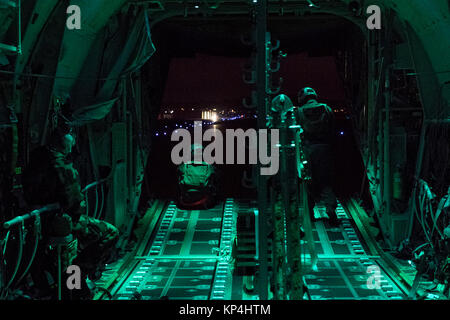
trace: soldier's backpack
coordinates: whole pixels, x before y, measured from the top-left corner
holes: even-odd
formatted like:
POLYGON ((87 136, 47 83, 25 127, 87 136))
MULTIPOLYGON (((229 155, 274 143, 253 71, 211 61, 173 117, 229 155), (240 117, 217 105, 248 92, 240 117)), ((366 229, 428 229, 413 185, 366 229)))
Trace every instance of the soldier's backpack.
POLYGON ((331 108, 325 104, 314 101, 310 101, 298 110, 299 123, 302 125, 305 134, 305 138, 311 140, 319 140, 328 138, 331 131, 332 122, 333 116, 333 112, 331 108))
POLYGON ((198 190, 198 191, 206 189, 210 186, 213 173, 214 173, 214 167, 211 165, 204 162, 191 162, 189 163, 185 163, 180 165, 178 169, 180 174, 179 179, 179 185, 185 190, 198 190))

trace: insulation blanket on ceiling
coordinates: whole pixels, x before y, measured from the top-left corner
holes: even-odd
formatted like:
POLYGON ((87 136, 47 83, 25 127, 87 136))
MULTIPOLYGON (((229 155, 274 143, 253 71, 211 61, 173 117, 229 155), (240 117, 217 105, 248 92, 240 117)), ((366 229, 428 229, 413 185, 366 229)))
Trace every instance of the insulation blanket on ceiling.
POLYGON ((71 125, 76 126, 80 126, 99 120, 103 119, 111 110, 115 103, 118 99, 116 98, 111 100, 93 105, 88 106, 79 108, 73 113, 72 118, 71 125))

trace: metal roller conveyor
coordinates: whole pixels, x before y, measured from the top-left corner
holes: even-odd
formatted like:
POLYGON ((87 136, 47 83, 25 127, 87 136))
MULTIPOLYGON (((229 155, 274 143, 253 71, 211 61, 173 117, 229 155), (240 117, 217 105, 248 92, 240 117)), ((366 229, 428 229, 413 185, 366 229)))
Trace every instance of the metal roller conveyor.
POLYGON ((166 297, 170 299, 191 299, 196 300, 219 299, 229 299, 231 292, 231 275, 230 271, 231 247, 234 230, 234 204, 232 199, 228 199, 225 203, 220 204, 209 210, 180 210, 172 202, 164 212, 148 252, 144 255, 134 257, 138 262, 134 270, 121 285, 113 290, 114 298, 121 300, 143 299, 141 300, 159 299, 166 297))
MULTIPOLYGON (((166 298, 171 299, 204 300, 254 300, 257 295, 243 291, 245 275, 254 274, 253 268, 257 267, 256 252, 250 242, 255 246, 255 234, 238 227, 238 221, 249 223, 253 220, 237 220, 256 210, 256 202, 229 199, 209 210, 180 210, 172 202, 163 210, 152 236, 147 241, 146 249, 131 257, 133 261, 127 272, 111 291, 113 299, 124 300, 140 299, 145 300, 166 298), (239 242, 234 258, 232 256, 233 241, 237 235, 239 242), (252 259, 246 260, 247 255, 252 255, 252 259)), ((339 203, 336 214, 341 222, 340 227, 330 227, 327 221, 324 208, 317 206, 314 215, 319 219, 312 224, 312 235, 317 258, 317 270, 313 271, 307 243, 302 241, 302 254, 303 276, 312 300, 341 299, 346 300, 370 300, 407 299, 408 292, 392 275, 396 273, 387 266, 384 256, 373 250, 374 244, 366 241, 361 234, 360 226, 353 220, 354 214, 350 206, 339 203)))
MULTIPOLYGON (((351 300, 375 300, 398 299, 406 299, 405 293, 394 283, 381 266, 380 256, 367 254, 366 245, 362 241, 350 218, 340 202, 337 209, 337 215, 342 224, 337 228, 330 228, 325 220, 318 220, 313 225, 313 232, 316 250, 318 254, 318 272, 307 272, 305 278, 312 300, 336 299, 351 300)), ((304 258, 307 263, 310 257, 306 255, 304 258)), ((317 207, 316 216, 321 216, 317 207)))

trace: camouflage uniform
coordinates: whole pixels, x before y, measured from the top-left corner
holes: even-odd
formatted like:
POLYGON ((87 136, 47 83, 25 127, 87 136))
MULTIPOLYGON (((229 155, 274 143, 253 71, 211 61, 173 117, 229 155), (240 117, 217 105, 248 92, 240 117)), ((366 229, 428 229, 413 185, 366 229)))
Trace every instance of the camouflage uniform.
MULTIPOLYGON (((84 274, 91 274, 108 259, 112 249, 117 241, 119 232, 114 226, 106 222, 85 216, 86 206, 80 185, 79 175, 72 163, 67 160, 63 153, 48 147, 40 147, 32 153, 29 164, 24 175, 24 186, 26 197, 30 204, 37 205, 43 205, 51 203, 60 203, 63 212, 70 216, 72 233, 78 240, 78 255, 73 264, 79 265, 84 274)), ((62 225, 57 223, 54 215, 48 213, 42 220, 44 235, 52 235, 61 233, 58 229, 62 225)))

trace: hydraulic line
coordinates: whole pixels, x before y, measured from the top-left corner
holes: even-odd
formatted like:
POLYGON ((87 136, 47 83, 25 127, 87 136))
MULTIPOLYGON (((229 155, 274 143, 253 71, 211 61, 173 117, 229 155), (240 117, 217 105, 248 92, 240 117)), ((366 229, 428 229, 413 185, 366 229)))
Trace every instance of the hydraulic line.
POLYGON ((416 208, 415 214, 416 212, 416 217, 422 228, 424 232, 424 234, 427 240, 433 248, 433 246, 431 240, 429 237, 429 236, 425 227, 424 220, 423 209, 424 205, 425 197, 424 195, 419 195, 420 197, 419 201, 420 203, 420 207, 419 205, 420 211, 420 217, 416 208))
POLYGON ((39 243, 40 232, 39 227, 40 229, 40 218, 38 217, 36 217, 35 226, 35 239, 34 246, 33 250, 32 255, 28 264, 25 270, 22 274, 17 281, 17 283, 20 283, 22 279, 26 276, 34 261, 37 251, 39 243))
MULTIPOLYGON (((34 210, 27 214, 22 216, 18 216, 11 220, 4 223, 3 227, 8 229, 10 227, 20 223, 19 228, 19 250, 18 254, 15 268, 13 273, 9 281, 3 290, 5 294, 11 285, 16 277, 18 271, 22 261, 23 252, 24 240, 23 230, 25 229, 25 221, 30 218, 36 215, 36 220, 35 224, 36 228, 38 228, 40 224, 39 215, 43 212, 54 210, 55 208, 59 208, 59 204, 50 204, 38 210, 34 210)), ((35 257, 38 245, 39 236, 40 232, 36 229, 36 239, 35 245, 32 256, 29 263, 24 272, 19 279, 19 282, 23 278, 30 268, 35 257)), ((5 246, 3 254, 6 252, 6 246, 5 246)), ((7 236, 8 238, 9 234, 8 232, 7 236)))
POLYGON ((431 232, 431 236, 433 236, 434 232, 435 228, 436 229, 441 237, 441 239, 444 239, 445 237, 443 233, 439 228, 437 224, 437 223, 445 205, 448 200, 448 195, 442 198, 439 204, 435 215, 432 215, 433 227, 432 231, 431 232))
POLYGON ((23 252, 23 234, 24 222, 23 220, 21 226, 19 226, 19 250, 15 268, 13 273, 9 281, 5 287, 4 290, 6 291, 10 287, 14 280, 19 269, 21 263, 23 252))
MULTIPOLYGON (((8 241, 9 239, 10 231, 9 229, 4 240, 4 244, 3 248, 0 248, 3 251, 1 251, 0 270, 1 271, 5 267, 6 263, 5 259, 4 259, 8 241)), ((0 294, 0 298, 3 297, 3 289, 2 287, 5 282, 6 284, 5 274, 4 272, 0 272, 0 294)))
MULTIPOLYGON (((103 210, 104 202, 104 193, 103 184, 109 180, 113 175, 116 169, 117 164, 119 163, 119 164, 123 163, 123 160, 120 160, 115 163, 114 163, 110 173, 109 173, 107 177, 91 183, 81 190, 81 192, 85 194, 86 208, 86 213, 88 217, 89 215, 89 209, 88 194, 88 190, 93 187, 95 186, 96 188, 96 194, 97 198, 96 203, 96 211, 97 211, 98 200, 98 196, 97 189, 98 185, 102 185, 102 201, 101 210, 103 210)), ((93 217, 95 218, 97 216, 97 212, 95 212, 94 213, 93 217)))
POLYGON ((97 219, 101 218, 102 212, 103 212, 104 202, 104 188, 102 184, 101 187, 101 200, 100 204, 101 202, 100 208, 98 212, 98 213, 95 218, 97 219))
POLYGON ((419 246, 415 249, 412 251, 414 253, 421 249, 422 248, 428 245, 431 245, 427 242, 419 246))
POLYGON ((6 251, 8 239, 9 239, 10 231, 9 229, 7 233, 7 234, 4 241, 5 241, 4 247, 3 250, 3 256, 4 256, 6 251))
POLYGON ((99 198, 98 200, 98 185, 96 185, 95 188, 95 208, 93 216, 96 220, 97 217, 98 207, 99 198))
POLYGON ((86 210, 86 215, 89 216, 89 204, 88 189, 86 189, 85 194, 86 210))
MULTIPOLYGON (((88 190, 95 186, 96 190, 96 195, 95 210, 92 216, 93 218, 97 218, 97 216, 99 216, 97 212, 98 210, 98 185, 102 185, 102 198, 103 196, 103 183, 107 181, 111 176, 111 174, 114 170, 115 172, 115 164, 113 168, 113 169, 110 174, 106 178, 96 181, 93 182, 88 185, 81 191, 85 194, 86 208, 86 215, 89 216, 89 197, 88 190)), ((103 209, 103 201, 102 204, 101 209, 103 209)))

